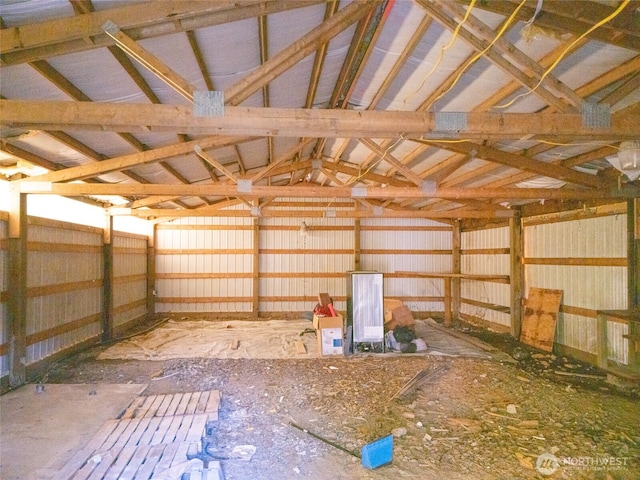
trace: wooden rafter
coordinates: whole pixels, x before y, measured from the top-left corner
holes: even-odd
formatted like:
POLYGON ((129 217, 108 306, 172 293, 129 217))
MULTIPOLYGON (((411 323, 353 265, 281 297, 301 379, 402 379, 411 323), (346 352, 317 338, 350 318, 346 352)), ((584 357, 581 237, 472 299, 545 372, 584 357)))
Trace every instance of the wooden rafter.
POLYGON ((321 3, 322 0, 287 0, 269 1, 247 0, 217 0, 213 2, 205 2, 198 0, 174 0, 170 2, 147 2, 103 10, 67 18, 61 18, 5 29, 0 37, 0 59, 4 65, 11 65, 113 45, 112 41, 102 30, 102 25, 109 20, 119 25, 133 40, 139 40, 227 23, 321 3), (85 38, 92 38, 94 43, 88 44, 85 38))
POLYGON ((259 68, 255 70, 238 82, 225 90, 225 102, 229 105, 238 105, 250 96, 301 60, 315 51, 323 44, 329 41, 338 34, 367 14, 371 9, 376 7, 382 0, 363 1, 357 0, 335 14, 311 31, 271 58, 259 68))
POLYGON ((220 148, 251 140, 251 138, 244 137, 216 136, 183 143, 175 144, 106 160, 100 162, 69 168, 35 177, 43 181, 60 182, 65 182, 90 178, 103 174, 141 165, 157 162, 176 156, 191 153, 197 144, 204 148, 220 148))
MULTIPOLYGON (((507 45, 505 40, 498 40, 493 46, 489 46, 488 36, 495 33, 480 21, 471 17, 466 21, 473 24, 474 33, 464 28, 458 29, 458 36, 479 52, 484 52, 484 58, 499 68, 549 105, 562 112, 569 112, 576 111, 575 99, 568 93, 568 89, 562 89, 563 97, 570 96, 574 101, 574 105, 569 104, 553 90, 555 86, 549 77, 543 80, 541 76, 540 67, 535 62, 514 47, 507 45)), ((445 3, 434 4, 426 0, 417 0, 424 9, 441 24, 451 31, 455 31, 458 23, 455 19, 455 13, 451 13, 447 7, 452 6, 445 3)))
MULTIPOLYGON (((537 16, 534 23, 535 26, 549 29, 553 32, 562 33, 566 32, 576 35, 580 35, 588 31, 591 27, 610 15, 616 10, 615 6, 596 1, 586 1, 565 0, 544 2, 541 11, 537 16)), ((633 14, 640 6, 640 1, 632 0, 619 15, 610 22, 605 24, 589 33, 586 38, 628 49, 640 51, 640 32, 638 28, 637 17, 633 14)), ((510 0, 492 0, 487 2, 476 2, 477 8, 503 15, 509 15, 520 1, 510 0)), ((533 0, 528 0, 524 6, 517 15, 518 20, 527 21, 533 18, 538 3, 533 0)), ((456 0, 460 3, 466 4, 468 0, 456 0)))
POLYGON ((533 159, 525 156, 517 155, 471 142, 453 143, 439 143, 435 142, 430 144, 439 148, 459 153, 472 155, 478 158, 513 168, 549 177, 587 187, 598 188, 603 187, 603 183, 601 179, 592 175, 557 165, 533 159))

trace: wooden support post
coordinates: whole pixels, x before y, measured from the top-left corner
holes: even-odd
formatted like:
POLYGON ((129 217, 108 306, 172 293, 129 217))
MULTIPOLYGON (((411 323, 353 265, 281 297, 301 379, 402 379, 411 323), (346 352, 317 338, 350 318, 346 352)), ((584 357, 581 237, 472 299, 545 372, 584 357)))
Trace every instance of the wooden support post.
POLYGON ((452 322, 452 294, 451 296, 452 288, 452 278, 448 276, 443 278, 444 282, 444 325, 448 327, 452 322))
POLYGON ((630 319, 628 326, 628 364, 635 372, 640 372, 640 353, 637 348, 636 348, 640 339, 640 333, 639 322, 632 319, 630 319))
POLYGON ((359 271, 361 268, 361 223, 358 217, 354 222, 354 271, 359 271))
POLYGON ((27 238, 28 234, 27 217, 27 199, 26 194, 16 193, 11 193, 11 202, 9 210, 9 239, 8 262, 9 266, 8 291, 9 349, 9 385, 14 388, 26 383, 26 346, 27 322, 26 318, 27 304, 27 238))
POLYGON ((603 313, 597 313, 597 329, 596 333, 597 349, 597 367, 603 369, 607 369, 608 365, 608 339, 607 316, 603 313))
POLYGON ((627 207, 627 222, 628 226, 627 245, 628 264, 627 268, 628 274, 628 310, 635 311, 640 311, 640 214, 640 199, 628 200, 627 207))
POLYGON ((524 252, 523 231, 521 219, 521 213, 518 208, 514 217, 510 219, 510 266, 511 304, 511 335, 517 339, 521 338, 520 337, 523 311, 522 312, 524 293, 524 267, 522 259, 524 252))
MULTIPOLYGON (((453 227, 452 248, 452 272, 455 274, 461 274, 461 221, 457 219, 453 227)), ((451 312, 454 319, 458 319, 461 305, 461 277, 454 277, 452 280, 452 293, 451 291, 452 301, 451 312)))
POLYGON ((155 243, 156 235, 156 225, 152 222, 147 241, 147 282, 146 305, 146 310, 147 318, 150 319, 155 315, 156 279, 155 243))
POLYGON ((260 231, 259 218, 255 218, 253 224, 253 263, 252 270, 253 268, 252 277, 252 311, 255 318, 259 318, 259 305, 260 283, 260 276, 259 272, 260 260, 260 231))
POLYGON ((105 227, 103 230, 103 280, 102 303, 102 317, 101 321, 102 327, 102 341, 106 342, 112 339, 113 335, 113 318, 114 314, 113 291, 113 281, 114 277, 113 266, 113 246, 112 242, 113 230, 113 217, 107 214, 105 227))

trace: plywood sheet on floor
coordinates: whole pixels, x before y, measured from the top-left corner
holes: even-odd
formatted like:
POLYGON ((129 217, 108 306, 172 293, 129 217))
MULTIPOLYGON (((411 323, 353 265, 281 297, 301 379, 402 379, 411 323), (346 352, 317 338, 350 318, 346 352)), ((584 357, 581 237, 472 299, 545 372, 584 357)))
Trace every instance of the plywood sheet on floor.
POLYGON ((127 407, 148 385, 143 384, 109 385, 45 384, 43 393, 37 393, 35 385, 29 384, 7 393, 0 397, 0 476, 3 480, 29 480, 50 478, 48 467, 52 461, 64 462, 70 458, 76 450, 87 443, 99 430, 101 425, 109 419, 117 418, 127 407))

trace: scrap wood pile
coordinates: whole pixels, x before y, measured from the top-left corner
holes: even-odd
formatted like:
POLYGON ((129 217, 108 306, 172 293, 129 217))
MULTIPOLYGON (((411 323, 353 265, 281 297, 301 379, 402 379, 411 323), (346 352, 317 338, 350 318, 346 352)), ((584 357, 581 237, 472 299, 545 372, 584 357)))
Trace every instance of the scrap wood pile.
POLYGON ((427 350, 427 343, 416 335, 415 326, 415 321, 409 308, 405 305, 400 300, 391 298, 384 298, 385 332, 385 337, 386 349, 394 351, 399 351, 403 353, 413 353, 427 350))

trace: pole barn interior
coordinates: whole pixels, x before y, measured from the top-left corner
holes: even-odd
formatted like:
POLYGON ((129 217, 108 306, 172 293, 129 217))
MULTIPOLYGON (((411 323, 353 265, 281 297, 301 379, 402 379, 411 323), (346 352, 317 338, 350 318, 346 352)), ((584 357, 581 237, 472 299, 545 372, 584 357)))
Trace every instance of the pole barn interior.
MULTIPOLYGON (((348 272, 381 272, 384 299, 407 308, 414 320, 449 338, 483 339, 487 351, 508 356, 507 371, 532 360, 574 362, 583 370, 555 372, 562 379, 602 380, 597 399, 615 397, 637 403, 640 367, 640 1, 634 0, 200 0, 0 0, 0 389, 6 402, 20 391, 54 394, 55 385, 46 381, 59 365, 172 324, 203 321, 211 327, 238 320, 261 329, 272 321, 308 321, 312 337, 322 332, 311 316, 326 292, 343 321, 341 369, 370 356, 382 364, 403 354, 378 352, 350 350, 353 309, 348 272), (547 346, 528 341, 532 318, 544 322, 534 298, 540 291, 558 300, 547 346)), ((91 465, 88 456, 74 468, 64 461, 39 478, 164 478, 150 463, 151 447, 130 452, 140 461, 139 473, 109 473, 104 459, 90 477, 74 477, 91 465)), ((636 414, 624 454, 607 450, 611 459, 630 461, 605 478, 633 478, 640 470, 640 420, 636 414)), ((243 478, 238 467, 208 457, 196 432, 203 468, 199 475, 184 470, 166 478, 225 478, 243 478)), ((576 465, 549 464, 524 448, 510 459, 532 475, 563 469, 567 478, 580 478, 576 465)), ((223 387, 202 390, 203 431, 210 433, 217 408, 229 408, 223 387)), ((296 357, 328 362, 311 342, 296 357)), ((394 461, 372 471, 380 478, 396 478, 394 461)), ((423 478, 438 478, 448 467, 430 465, 423 478)), ((419 352, 405 357, 430 362, 435 356, 419 352)), ((140 389, 138 398, 173 393, 140 389)), ((473 469, 457 471, 458 478, 479 478, 473 469)), ((271 478, 264 468, 244 478, 271 478)), ((7 455, 3 455, 0 476, 9 475, 7 455)), ((361 473, 325 478, 370 478, 361 473)), ((597 455, 575 451, 564 459, 597 455)), ((3 414, 2 429, 17 423, 3 414)), ((112 466, 125 461, 120 449, 112 466)))

